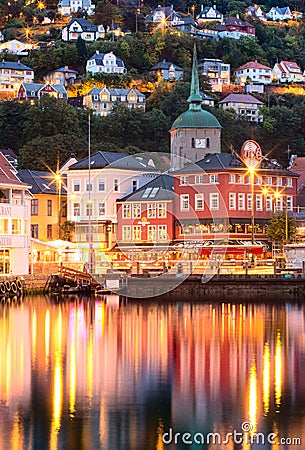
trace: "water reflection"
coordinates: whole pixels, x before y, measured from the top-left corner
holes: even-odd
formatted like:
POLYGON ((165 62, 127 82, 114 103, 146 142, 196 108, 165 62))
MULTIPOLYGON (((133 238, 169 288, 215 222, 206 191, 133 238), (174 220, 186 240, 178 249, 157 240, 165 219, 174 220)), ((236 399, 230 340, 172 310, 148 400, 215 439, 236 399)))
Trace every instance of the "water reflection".
MULTIPOLYGON (((121 304, 116 296, 96 301, 71 301, 56 303, 45 297, 26 299, 22 304, 0 305, 0 449, 101 450, 161 450, 183 448, 235 449, 262 448, 283 449, 288 447, 277 443, 254 447, 246 442, 236 447, 231 439, 226 445, 218 442, 207 445, 183 445, 181 440, 169 442, 169 429, 173 433, 201 433, 202 440, 210 433, 218 433, 225 439, 227 433, 244 430, 248 438, 258 433, 276 433, 283 437, 299 437, 305 442, 304 382, 305 356, 304 306, 284 304, 201 303, 134 303, 121 304)), ((289 449, 303 448, 299 445, 290 445, 289 449)))

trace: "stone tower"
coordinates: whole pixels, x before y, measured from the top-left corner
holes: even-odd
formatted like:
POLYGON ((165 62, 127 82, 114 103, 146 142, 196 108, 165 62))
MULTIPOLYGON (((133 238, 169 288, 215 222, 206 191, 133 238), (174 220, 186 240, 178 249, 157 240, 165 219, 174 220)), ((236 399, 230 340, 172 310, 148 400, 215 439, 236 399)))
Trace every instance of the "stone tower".
POLYGON ((200 160, 210 153, 221 153, 221 126, 215 116, 201 108, 202 100, 199 90, 199 82, 196 46, 194 47, 191 85, 190 94, 188 100, 189 106, 188 110, 180 115, 174 122, 170 130, 171 138, 171 168, 176 170, 182 168, 188 161, 195 162, 200 160))

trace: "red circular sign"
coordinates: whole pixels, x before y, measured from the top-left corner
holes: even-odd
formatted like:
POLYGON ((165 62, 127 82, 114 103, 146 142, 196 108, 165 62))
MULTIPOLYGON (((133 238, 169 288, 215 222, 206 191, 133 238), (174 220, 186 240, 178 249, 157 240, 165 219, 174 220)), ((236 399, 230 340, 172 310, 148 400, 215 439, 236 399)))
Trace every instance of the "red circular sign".
POLYGON ((245 141, 242 147, 241 152, 241 156, 243 160, 246 164, 248 166, 254 167, 258 166, 263 156, 262 155, 262 151, 260 146, 256 141, 252 140, 247 140, 249 141, 245 141))

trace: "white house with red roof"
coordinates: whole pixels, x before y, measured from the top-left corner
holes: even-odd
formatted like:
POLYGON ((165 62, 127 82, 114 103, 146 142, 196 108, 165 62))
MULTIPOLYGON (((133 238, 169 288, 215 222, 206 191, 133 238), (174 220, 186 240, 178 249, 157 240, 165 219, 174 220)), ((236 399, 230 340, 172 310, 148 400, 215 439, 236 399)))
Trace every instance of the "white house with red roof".
POLYGON ((281 83, 299 83, 303 82, 303 75, 302 70, 298 65, 296 62, 286 61, 281 61, 280 63, 276 63, 273 68, 272 73, 273 78, 281 83))
POLYGON ((263 116, 259 112, 259 108, 264 104, 260 100, 249 94, 235 94, 231 93, 219 102, 219 106, 223 109, 234 109, 239 117, 245 120, 253 122, 263 122, 263 116))
POLYGON ((265 84, 263 85, 270 84, 272 80, 272 68, 265 65, 261 64, 256 61, 251 61, 237 68, 234 72, 238 84, 245 84, 249 81, 254 83, 265 84))
POLYGON ((18 275, 27 274, 29 270, 30 232, 30 194, 28 190, 31 187, 19 180, 17 176, 17 171, 0 151, 0 276, 7 275, 18 275))

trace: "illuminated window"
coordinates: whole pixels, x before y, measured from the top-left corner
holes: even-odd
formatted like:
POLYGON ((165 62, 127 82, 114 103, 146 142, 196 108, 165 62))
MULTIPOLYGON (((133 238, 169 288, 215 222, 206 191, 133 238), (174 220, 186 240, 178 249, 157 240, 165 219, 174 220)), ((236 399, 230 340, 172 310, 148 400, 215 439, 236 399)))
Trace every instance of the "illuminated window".
POLYGON ((232 210, 236 210, 236 194, 234 193, 229 193, 229 209, 232 210))

